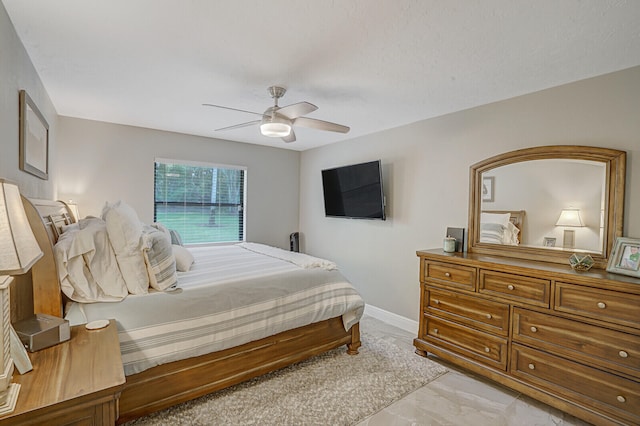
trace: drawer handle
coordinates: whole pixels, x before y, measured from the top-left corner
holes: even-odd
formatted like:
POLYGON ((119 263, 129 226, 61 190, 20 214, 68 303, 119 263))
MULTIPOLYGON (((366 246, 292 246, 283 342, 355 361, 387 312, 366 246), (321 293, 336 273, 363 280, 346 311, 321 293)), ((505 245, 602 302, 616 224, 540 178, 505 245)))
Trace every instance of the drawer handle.
POLYGON ((434 299, 433 302, 433 303, 437 305, 441 302, 437 299, 434 299))
POLYGON ((529 369, 531 370, 535 370, 535 365, 533 363, 529 363, 528 366, 529 369))
POLYGON ((619 352, 619 356, 622 358, 626 358, 628 357, 628 353, 626 351, 622 350, 620 351, 619 352))
POLYGON ((514 285, 510 284, 506 287, 510 290, 514 290, 515 289, 514 285))
POLYGON ((626 402, 626 398, 624 396, 620 395, 619 394, 616 398, 618 402, 624 403, 626 402))
POLYGON ((451 277, 451 274, 449 272, 445 272, 444 276, 445 275, 447 277, 451 277))
POLYGON ((536 333, 538 331, 537 327, 533 326, 530 327, 531 332, 536 333))
POLYGON ((433 330, 434 334, 438 334, 439 332, 438 328, 434 328, 433 330))
POLYGON ((486 353, 490 353, 491 351, 489 347, 485 347, 484 350, 486 353))
POLYGON ((605 309, 606 308, 606 304, 603 302, 598 302, 597 305, 597 307, 601 309, 605 309))
POLYGON ((487 319, 491 319, 492 317, 493 316, 489 313, 487 313, 486 316, 487 319))

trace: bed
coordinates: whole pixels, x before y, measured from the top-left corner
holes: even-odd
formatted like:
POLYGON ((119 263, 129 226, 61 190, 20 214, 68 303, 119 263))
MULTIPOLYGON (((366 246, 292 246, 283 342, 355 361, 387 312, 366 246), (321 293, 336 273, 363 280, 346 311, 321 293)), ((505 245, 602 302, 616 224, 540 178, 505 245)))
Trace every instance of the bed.
POLYGON ((76 221, 67 205, 58 201, 23 200, 30 224, 44 253, 43 258, 32 268, 33 298, 19 303, 32 303, 34 312, 66 317, 73 323, 79 324, 96 320, 114 318, 117 322, 126 381, 119 403, 118 424, 241 382, 346 344, 348 354, 357 354, 360 345, 359 322, 365 304, 346 280, 324 260, 308 257, 301 258, 314 265, 294 264, 288 252, 257 244, 242 244, 229 247, 197 248, 191 250, 196 261, 190 271, 177 274, 178 285, 165 291, 152 291, 145 295, 128 295, 120 302, 77 303, 69 300, 61 290, 65 283, 55 257, 58 253, 54 246, 76 221), (140 314, 146 308, 162 319, 157 323, 144 323, 140 314), (275 297, 260 298, 267 288, 280 294, 276 300, 287 299, 288 307, 274 301, 275 297), (231 300, 243 300, 245 307, 232 310, 224 309, 231 300), (320 308, 311 309, 311 300, 325 300, 320 308), (285 282, 285 275, 296 280, 295 288, 285 282), (189 345, 187 358, 178 352, 189 345), (189 312, 187 317, 177 317, 175 312, 189 312), (195 337, 193 345, 185 336, 195 337), (178 308, 187 302, 188 309, 178 308), (242 264, 253 265, 243 270, 242 264), (275 307, 276 313, 267 310, 275 307))

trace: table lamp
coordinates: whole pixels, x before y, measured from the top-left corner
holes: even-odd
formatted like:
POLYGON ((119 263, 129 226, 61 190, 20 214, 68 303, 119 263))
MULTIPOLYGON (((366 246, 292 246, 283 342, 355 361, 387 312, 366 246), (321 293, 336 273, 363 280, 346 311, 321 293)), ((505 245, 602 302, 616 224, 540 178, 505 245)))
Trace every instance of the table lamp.
POLYGON ((25 274, 43 254, 32 231, 25 212, 17 185, 0 178, 0 322, 0 414, 10 413, 14 410, 20 388, 18 384, 11 384, 14 365, 11 355, 11 334, 9 288, 13 280, 11 276, 25 274))
MULTIPOLYGON (((579 209, 574 209, 571 208, 567 209, 563 209, 559 218, 555 226, 572 227, 584 227, 584 224, 581 218, 579 209)), ((565 229, 563 236, 563 247, 569 248, 573 248, 575 245, 575 231, 571 229, 565 229)))

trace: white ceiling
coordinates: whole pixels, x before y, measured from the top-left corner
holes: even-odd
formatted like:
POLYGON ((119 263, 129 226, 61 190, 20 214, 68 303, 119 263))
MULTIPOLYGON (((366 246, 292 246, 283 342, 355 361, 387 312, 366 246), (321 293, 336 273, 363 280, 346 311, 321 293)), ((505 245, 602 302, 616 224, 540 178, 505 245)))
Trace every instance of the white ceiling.
POLYGON ((299 150, 309 149, 483 104, 630 67, 640 65, 640 0, 601 0, 345 0, 341 1, 317 0, 2 0, 16 29, 59 114, 69 116, 299 150), (290 144, 260 135, 258 126, 220 132, 214 129, 256 119, 253 115, 201 106, 208 102, 261 113, 273 104, 266 87, 277 84, 289 89, 279 106, 306 100, 320 107, 308 116, 352 127, 348 135, 296 127, 297 141, 290 144))

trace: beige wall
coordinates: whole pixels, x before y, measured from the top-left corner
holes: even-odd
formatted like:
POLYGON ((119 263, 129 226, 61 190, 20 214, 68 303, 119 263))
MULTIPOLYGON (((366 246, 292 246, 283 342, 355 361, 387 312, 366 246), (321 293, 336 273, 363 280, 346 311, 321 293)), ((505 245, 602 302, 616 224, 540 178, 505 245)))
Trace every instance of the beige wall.
POLYGON ((30 197, 39 198, 51 198, 55 197, 56 169, 54 158, 56 154, 56 137, 57 115, 52 103, 21 42, 18 38, 4 7, 0 1, 0 177, 16 182, 19 186, 22 193, 30 197), (47 121, 50 128, 49 153, 49 166, 50 178, 46 181, 19 170, 19 93, 20 89, 25 89, 47 121))
POLYGON ((369 304, 413 320, 419 319, 418 263, 415 250, 441 247, 447 226, 467 227, 468 189, 469 166, 487 157, 516 149, 542 145, 573 144, 609 147, 628 151, 624 235, 640 238, 640 67, 626 70, 459 112, 317 149, 303 152, 301 157, 300 216, 303 249, 312 254, 335 260, 344 274, 351 280, 369 304), (374 159, 382 159, 388 218, 385 222, 326 218, 324 214, 320 172, 323 168, 374 159))
POLYGON ((241 166, 247 166, 247 190, 246 231, 248 240, 288 248, 288 235, 298 229, 299 153, 294 151, 226 141, 142 128, 66 117, 59 117, 58 189, 60 198, 64 200, 71 199, 78 203, 81 215, 99 215, 106 200, 112 202, 122 199, 136 210, 142 221, 150 224, 153 220, 154 158, 164 158, 241 166))

